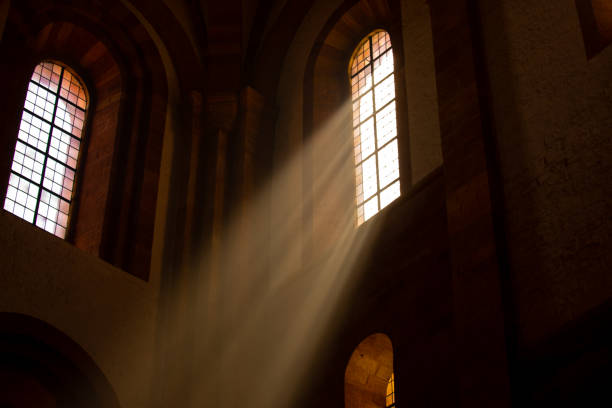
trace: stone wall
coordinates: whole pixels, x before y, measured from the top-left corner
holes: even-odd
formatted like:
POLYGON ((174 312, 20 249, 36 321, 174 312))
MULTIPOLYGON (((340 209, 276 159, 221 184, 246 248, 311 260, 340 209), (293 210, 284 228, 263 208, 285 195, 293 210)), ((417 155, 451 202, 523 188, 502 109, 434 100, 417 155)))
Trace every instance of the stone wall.
POLYGON ((126 407, 149 407, 153 372, 157 317, 158 284, 147 283, 90 255, 3 210, 0 215, 0 244, 2 260, 0 271, 0 312, 19 313, 39 319, 53 326, 80 345, 89 355, 105 376, 119 399, 120 405, 126 407))
POLYGON ((612 66, 612 48, 607 48, 589 61, 586 52, 575 2, 571 0, 562 0, 553 3, 532 1, 480 2, 484 48, 489 76, 493 120, 503 187, 505 218, 516 321, 520 346, 532 347, 590 309, 601 304, 612 296, 612 277, 609 273, 612 265, 612 224, 610 215, 612 207, 612 147, 610 143, 612 80, 610 74, 612 66))

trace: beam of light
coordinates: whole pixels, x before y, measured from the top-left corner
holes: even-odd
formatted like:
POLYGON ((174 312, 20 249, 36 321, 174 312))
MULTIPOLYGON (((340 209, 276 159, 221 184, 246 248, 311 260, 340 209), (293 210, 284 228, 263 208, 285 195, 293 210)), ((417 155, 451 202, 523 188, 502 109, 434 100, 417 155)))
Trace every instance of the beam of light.
MULTIPOLYGON (((184 286, 194 287, 195 319, 193 353, 185 353, 189 361, 175 362, 177 369, 184 363, 191 373, 189 384, 175 385, 172 396, 180 400, 180 393, 190 392, 191 406, 258 407, 289 407, 308 376, 308 370, 351 281, 359 276, 360 255, 376 232, 372 222, 357 228, 355 221, 353 147, 351 136, 339 141, 346 133, 347 119, 351 102, 347 102, 321 129, 311 136, 301 150, 294 154, 258 194, 237 210, 223 232, 223 238, 217 254, 209 251, 193 261, 193 270, 184 286), (301 189, 305 157, 316 157, 324 152, 327 156, 325 163, 312 171, 312 188, 301 189), (304 249, 310 236, 306 231, 312 224, 317 224, 312 235, 315 250, 310 259, 304 249), (319 240, 327 222, 334 240, 319 240), (310 215, 304 208, 315 208, 310 215), (330 151, 330 145, 342 147, 330 151), (326 219, 331 213, 334 219, 326 219)), ((175 302, 183 302, 181 295, 177 292, 175 302)))

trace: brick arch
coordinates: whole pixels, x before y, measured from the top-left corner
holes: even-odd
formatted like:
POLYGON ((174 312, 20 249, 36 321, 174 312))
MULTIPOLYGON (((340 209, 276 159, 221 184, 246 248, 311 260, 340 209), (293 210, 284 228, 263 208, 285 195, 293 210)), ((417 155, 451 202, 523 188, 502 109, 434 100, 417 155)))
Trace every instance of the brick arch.
MULTIPOLYGON (((304 81, 304 103, 305 135, 310 134, 336 111, 350 94, 347 72, 349 61, 355 49, 365 36, 376 29, 382 29, 390 33, 395 57, 396 90, 402 89, 403 77, 402 39, 399 2, 392 0, 361 1, 347 0, 335 11, 319 34, 308 59, 304 81)), ((403 92, 396 92, 399 99, 403 92)))
POLYGON ((77 343, 61 331, 45 322, 27 315, 15 313, 0 313, 0 404, 11 406, 65 406, 69 407, 86 406, 94 408, 119 408, 118 399, 110 383, 90 355, 77 343))
POLYGON ((344 388, 345 392, 345 408, 351 408, 384 407, 388 380, 393 372, 393 348, 391 340, 387 335, 380 333, 375 333, 364 339, 354 350, 346 367, 344 388))
POLYGON ((6 97, 7 108, 1 114, 5 124, 1 137, 4 181, 8 178, 8 167, 28 80, 34 66, 43 59, 54 59, 69 65, 84 79, 92 97, 88 121, 87 144, 80 174, 77 203, 71 222, 70 240, 78 247, 102 258, 144 279, 148 279, 164 130, 168 95, 166 74, 157 47, 137 18, 118 1, 95 6, 69 2, 53 4, 40 1, 23 1, 10 9, 2 45, 2 52, 6 59, 1 68, 4 77, 11 75, 15 80, 9 87, 6 97))
MULTIPOLYGON (((394 54, 396 107, 398 113, 405 112, 407 107, 405 94, 403 46, 399 0, 346 0, 331 15, 319 33, 307 60, 303 85, 303 138, 312 148, 306 149, 304 161, 304 196, 322 196, 317 190, 317 181, 325 177, 319 170, 325 168, 324 163, 332 162, 336 153, 341 151, 344 165, 329 182, 334 185, 328 190, 338 192, 333 199, 321 204, 316 203, 306 209, 305 219, 312 220, 312 225, 305 227, 312 230, 313 242, 310 252, 324 253, 333 246, 346 226, 329 221, 338 219, 337 214, 353 214, 355 210, 354 199, 355 194, 353 156, 352 115, 350 105, 351 92, 348 74, 349 63, 355 49, 368 34, 377 29, 387 31, 390 35, 394 54), (323 145, 312 138, 320 137, 322 131, 330 122, 343 124, 338 128, 334 128, 335 137, 329 139, 335 146, 323 145)), ((398 114, 397 118, 401 187, 404 193, 410 185, 410 169, 407 115, 398 114)))

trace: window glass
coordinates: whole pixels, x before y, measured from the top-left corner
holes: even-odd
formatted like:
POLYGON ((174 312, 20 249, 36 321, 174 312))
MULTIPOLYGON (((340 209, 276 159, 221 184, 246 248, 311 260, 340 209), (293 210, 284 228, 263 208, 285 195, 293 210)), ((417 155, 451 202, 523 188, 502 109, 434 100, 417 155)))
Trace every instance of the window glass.
POLYGON ((386 406, 387 408, 396 406, 395 403, 394 381, 394 375, 392 372, 391 376, 388 381, 386 393, 386 406))
POLYGON ((387 32, 379 30, 366 37, 357 48, 352 59, 350 68, 353 114, 353 127, 356 187, 357 225, 361 225, 398 197, 400 193, 395 93, 394 64, 390 38, 387 32))
POLYGON ((67 68, 59 64, 47 61, 41 63, 36 67, 29 83, 16 143, 4 205, 4 209, 31 223, 63 239, 66 234, 75 184, 77 167, 86 114, 87 102, 86 90, 79 79, 67 68))

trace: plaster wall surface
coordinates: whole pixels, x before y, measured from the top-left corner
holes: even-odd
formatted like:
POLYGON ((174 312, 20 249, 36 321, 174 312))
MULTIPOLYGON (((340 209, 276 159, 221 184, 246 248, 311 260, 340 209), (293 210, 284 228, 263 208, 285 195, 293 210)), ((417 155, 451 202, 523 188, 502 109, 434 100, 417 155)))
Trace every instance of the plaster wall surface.
POLYGON ((0 270, 0 312, 21 313, 44 321, 61 331, 81 346, 91 357, 106 377, 117 395, 120 405, 126 407, 148 407, 153 371, 158 289, 155 285, 143 281, 31 225, 0 209, 0 256, 3 261, 0 270))
POLYGON ((429 8, 426 2, 402 0, 402 28, 405 63, 405 80, 407 96, 410 149, 411 184, 416 184, 442 164, 442 157, 436 84, 431 21, 429 8))
POLYGON ((612 48, 607 48, 592 59, 587 59, 574 0, 561 0, 553 2, 503 0, 498 2, 480 1, 480 7, 485 57, 488 70, 494 131, 503 187, 505 219, 515 311, 520 345, 529 347, 551 335, 561 327, 612 296, 612 219, 610 215, 612 208, 612 146, 610 142, 612 87, 612 48))

